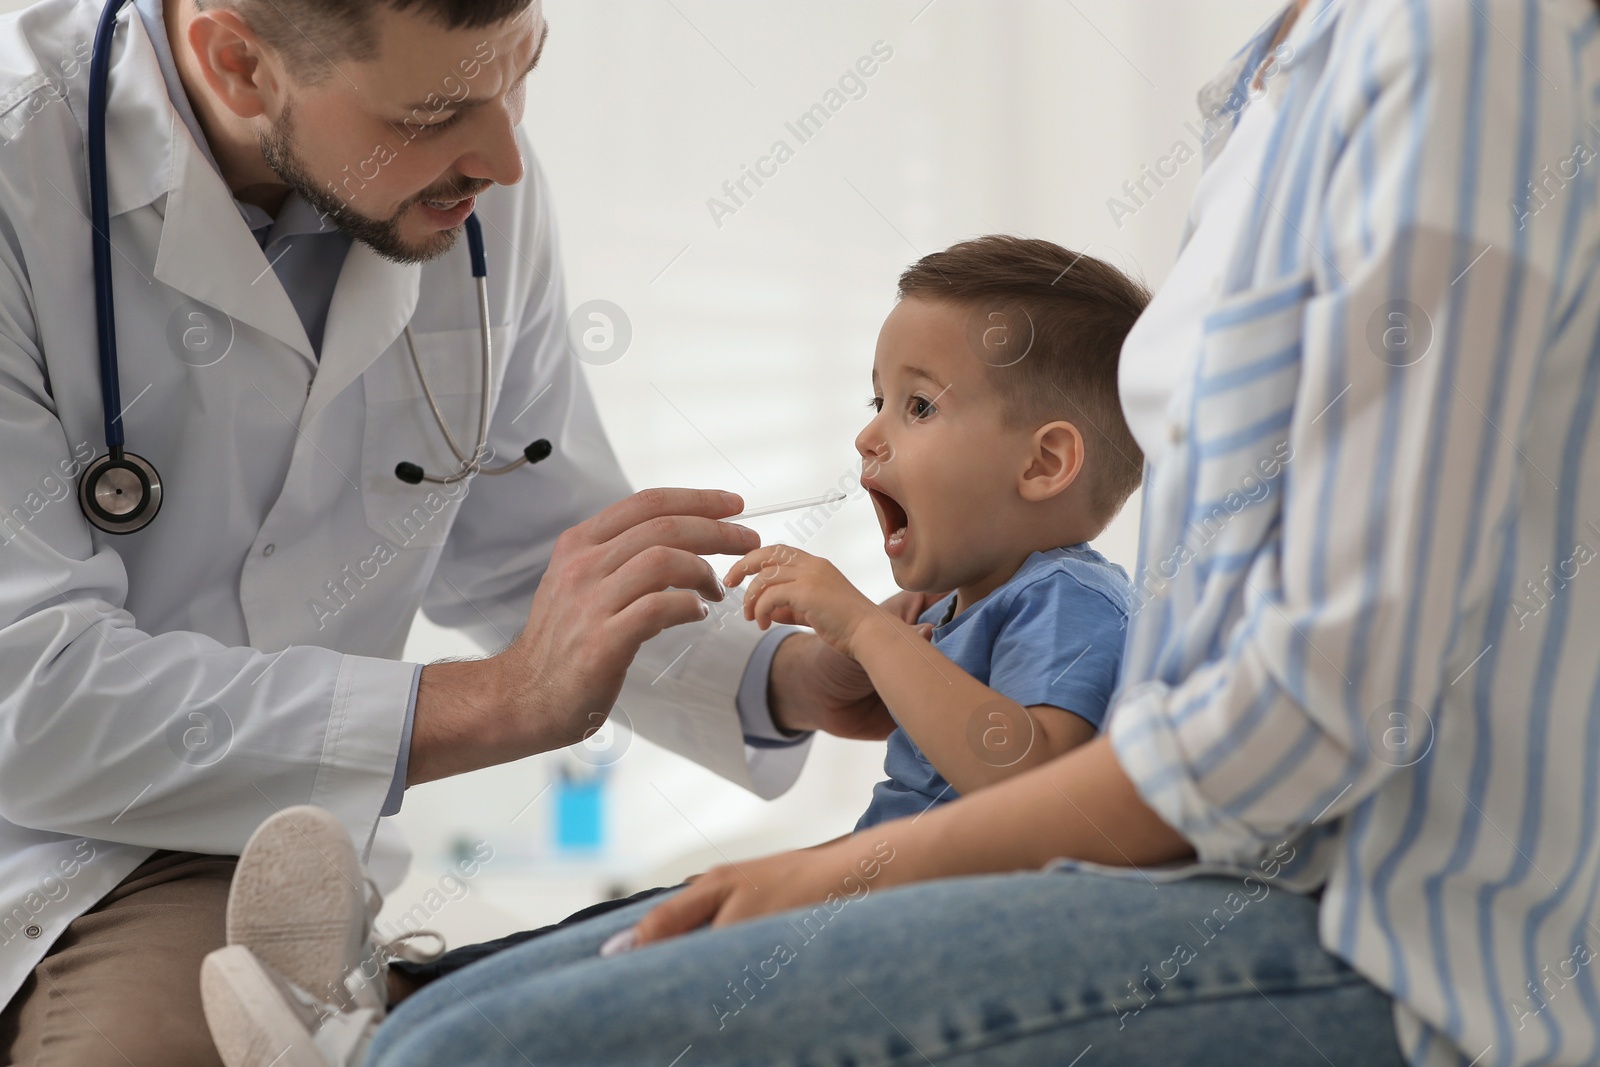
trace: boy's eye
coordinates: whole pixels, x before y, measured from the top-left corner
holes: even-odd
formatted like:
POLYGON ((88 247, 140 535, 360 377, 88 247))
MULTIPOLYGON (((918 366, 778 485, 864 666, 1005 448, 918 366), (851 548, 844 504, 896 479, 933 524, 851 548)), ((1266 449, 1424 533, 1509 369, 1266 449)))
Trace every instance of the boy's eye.
POLYGON ((920 419, 932 414, 935 410, 931 401, 921 396, 913 396, 909 401, 910 413, 916 418, 920 419))
POLYGON ((881 396, 873 396, 867 401, 867 405, 875 411, 881 412, 883 400, 881 396))

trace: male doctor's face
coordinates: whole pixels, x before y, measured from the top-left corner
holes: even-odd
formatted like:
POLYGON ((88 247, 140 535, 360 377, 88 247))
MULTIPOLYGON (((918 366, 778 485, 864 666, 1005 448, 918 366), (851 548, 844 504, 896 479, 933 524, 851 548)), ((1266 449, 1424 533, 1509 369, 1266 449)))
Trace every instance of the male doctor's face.
POLYGON ((256 128, 263 159, 280 179, 326 216, 328 222, 391 260, 421 263, 451 248, 479 193, 494 185, 521 181, 525 168, 514 135, 523 113, 527 78, 542 52, 547 27, 538 0, 523 14, 488 28, 449 30, 412 11, 398 12, 379 4, 374 21, 379 33, 377 55, 369 61, 343 59, 310 87, 285 79, 279 113, 256 128))

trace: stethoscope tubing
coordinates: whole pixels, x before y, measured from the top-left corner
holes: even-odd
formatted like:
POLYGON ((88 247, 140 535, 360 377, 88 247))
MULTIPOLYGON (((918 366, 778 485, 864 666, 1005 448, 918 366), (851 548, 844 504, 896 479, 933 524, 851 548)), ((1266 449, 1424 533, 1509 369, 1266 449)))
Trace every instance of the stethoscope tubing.
POLYGON ((421 361, 412 327, 408 324, 405 329, 405 338, 427 402, 448 445, 460 465, 456 472, 447 476, 422 475, 421 480, 436 484, 454 484, 475 474, 498 475, 510 472, 530 462, 532 457, 527 453, 515 460, 495 469, 481 466, 486 456, 490 398, 490 380, 493 361, 487 285, 487 264, 483 246, 481 223, 475 213, 467 218, 465 227, 476 288, 481 340, 480 345, 481 389, 476 446, 470 455, 462 449, 449 428, 421 361))
POLYGON ((116 16, 127 0, 109 0, 97 27, 90 67, 87 142, 94 279, 96 295, 96 323, 98 335, 104 423, 107 448, 113 459, 120 459, 125 441, 120 398, 120 380, 115 325, 109 214, 109 197, 106 131, 109 71, 116 16))

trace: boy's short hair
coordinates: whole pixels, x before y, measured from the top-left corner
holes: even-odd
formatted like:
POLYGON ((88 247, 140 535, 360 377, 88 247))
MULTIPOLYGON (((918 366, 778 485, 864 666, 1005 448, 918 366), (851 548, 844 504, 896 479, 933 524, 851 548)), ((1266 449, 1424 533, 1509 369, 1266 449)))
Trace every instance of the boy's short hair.
POLYGON ((1084 473, 1090 480, 1089 501, 1098 520, 1107 524, 1143 480, 1143 456, 1123 416, 1118 387, 1118 367, 1121 345, 1152 296, 1146 287, 1106 262, 1043 240, 990 234, 923 257, 899 277, 898 295, 970 307, 969 344, 986 363, 1001 395, 1008 425, 1037 426, 1060 418, 1077 426, 1085 441, 1084 473))

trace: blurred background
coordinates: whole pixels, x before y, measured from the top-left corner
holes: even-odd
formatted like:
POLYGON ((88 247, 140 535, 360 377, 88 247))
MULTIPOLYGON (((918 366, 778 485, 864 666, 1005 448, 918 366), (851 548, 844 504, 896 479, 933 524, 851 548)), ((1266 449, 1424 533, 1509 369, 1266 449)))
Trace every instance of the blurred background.
MULTIPOLYGON (((895 591, 871 504, 854 480, 861 468, 852 441, 867 418, 872 352, 900 270, 917 257, 968 237, 994 231, 1042 237, 1103 258, 1157 287, 1171 264, 1200 166, 1196 157, 1159 185, 1145 175, 1181 141, 1197 150, 1195 93, 1283 0, 544 0, 552 34, 529 88, 526 122, 557 206, 571 307, 596 301, 626 341, 585 366, 608 431, 633 485, 708 486, 738 491, 751 507, 845 489, 850 499, 802 539, 875 599, 895 591), (790 149, 774 174, 733 186, 782 140, 790 149), (828 120, 800 131, 799 117, 821 103, 828 120), (874 74, 840 82, 866 56, 874 74)), ((551 921, 605 897, 674 881, 712 864, 828 839, 851 829, 881 774, 883 745, 818 737, 798 785, 768 803, 644 741, 609 727, 577 752, 555 753, 411 790, 399 817, 416 853, 406 884, 391 896, 380 925, 439 929, 455 944, 551 921)), ((484 651, 419 619, 405 657, 420 662, 484 651)), ((1096 545, 1132 571, 1139 509, 1136 497, 1096 545)), ((768 541, 799 543, 786 515, 752 522, 768 541)))

